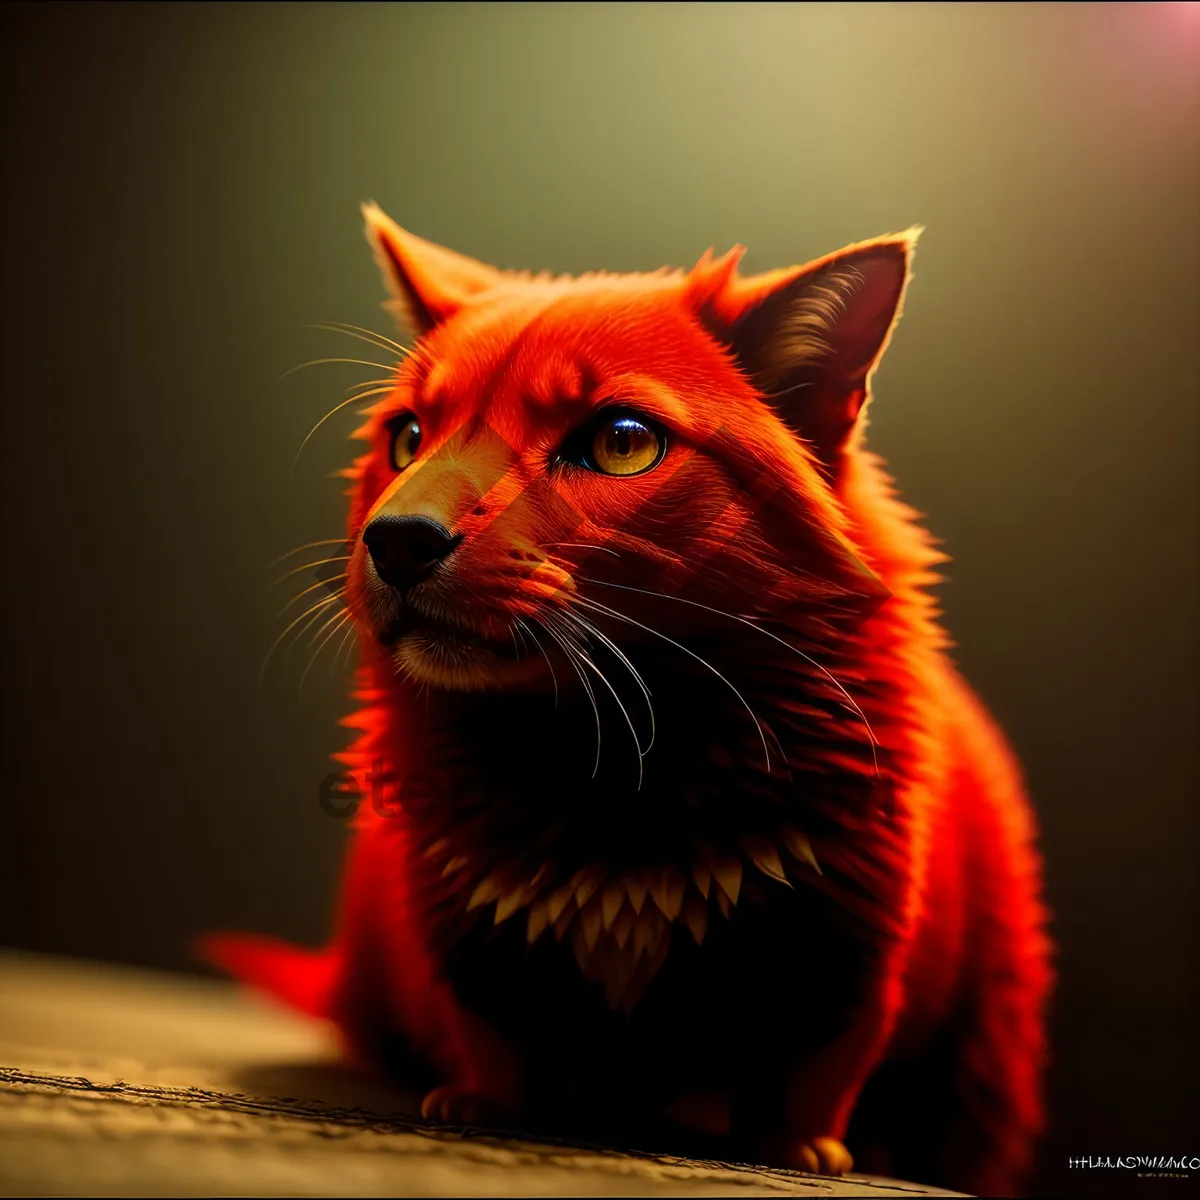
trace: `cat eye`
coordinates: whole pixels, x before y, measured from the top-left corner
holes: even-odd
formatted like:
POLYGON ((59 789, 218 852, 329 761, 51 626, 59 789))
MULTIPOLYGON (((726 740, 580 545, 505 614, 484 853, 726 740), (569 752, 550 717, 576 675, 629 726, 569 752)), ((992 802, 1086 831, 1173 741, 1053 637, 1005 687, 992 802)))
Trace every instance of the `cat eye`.
POLYGON ((598 423, 593 423, 588 430, 590 436, 584 448, 582 464, 603 475, 626 477, 641 474, 655 467, 662 459, 666 445, 665 438, 647 420, 626 411, 601 415, 598 423))
POLYGON ((390 424, 391 433, 390 458, 392 468, 398 472, 404 470, 414 460, 421 441, 422 431, 418 420, 413 414, 405 414, 394 419, 390 424))

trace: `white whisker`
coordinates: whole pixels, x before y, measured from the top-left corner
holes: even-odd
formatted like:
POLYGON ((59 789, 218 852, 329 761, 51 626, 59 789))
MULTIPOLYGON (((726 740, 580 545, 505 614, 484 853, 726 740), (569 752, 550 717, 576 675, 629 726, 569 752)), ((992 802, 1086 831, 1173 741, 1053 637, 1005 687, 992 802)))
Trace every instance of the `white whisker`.
POLYGON ((295 574, 318 567, 335 563, 349 561, 353 555, 336 556, 301 565, 288 571, 270 583, 267 588, 267 592, 295 574))
MULTIPOLYGON (((316 615, 329 604, 338 602, 342 599, 341 592, 318 601, 312 606, 293 620, 274 641, 263 661, 259 674, 260 685, 265 675, 266 668, 274 652, 292 629, 308 616, 310 624, 316 619, 316 615)), ((303 636, 304 629, 296 636, 303 636)))
POLYGON ((346 544, 347 539, 344 537, 339 538, 325 539, 308 543, 288 551, 268 565, 268 569, 272 569, 291 557, 306 550, 331 545, 346 544))
POLYGON ((652 628, 598 602, 580 597, 576 597, 576 603, 637 627, 667 642, 690 656, 714 674, 731 689, 751 717, 762 741, 767 772, 770 772, 770 763, 769 750, 765 734, 756 715, 740 691, 715 667, 687 647, 652 628))
POLYGON ((289 608, 309 593, 321 587, 326 587, 335 582, 347 579, 347 573, 343 571, 340 575, 333 576, 328 580, 322 579, 304 589, 286 603, 277 615, 281 617, 285 615, 289 608))
POLYGON ((679 602, 738 622, 760 633, 792 651, 822 673, 837 689, 845 699, 850 710, 858 716, 867 732, 871 746, 875 776, 879 775, 877 747, 878 743, 865 713, 838 679, 825 667, 807 654, 778 636, 747 619, 685 598, 620 584, 580 577, 582 581, 679 602))
POLYGON ((516 618, 516 626, 523 630, 533 641, 535 645, 545 659, 551 674, 554 689, 555 701, 555 708, 558 709, 559 699, 559 692, 556 675, 550 657, 530 627, 520 618, 516 618))
POLYGON ((647 755, 654 744, 656 736, 656 721, 649 688, 637 670, 617 644, 594 625, 574 612, 564 611, 562 615, 568 620, 576 623, 589 635, 597 638, 613 653, 629 672, 642 693, 648 710, 650 725, 650 740, 641 755, 647 755))
POLYGON ((358 338, 390 353, 395 353, 398 360, 410 354, 410 350, 399 343, 375 331, 347 323, 334 321, 310 324, 308 328, 341 333, 358 338))
POLYGON ((328 420, 347 406, 372 396, 388 393, 394 390, 394 385, 390 384, 386 386, 373 388, 357 393, 341 401, 321 417, 305 436, 295 456, 291 469, 293 473, 305 448, 311 439, 324 424, 328 420))
POLYGON ((643 779, 643 764, 644 754, 636 730, 626 709, 615 689, 605 675, 586 652, 580 648, 576 648, 582 663, 594 672, 609 691, 625 719, 634 742, 638 763, 638 779, 637 790, 640 790, 643 779))
POLYGON ((579 678, 589 698, 595 715, 597 744, 595 761, 591 777, 595 779, 599 768, 601 748, 601 728, 599 711, 593 690, 587 678, 580 669, 573 654, 569 639, 565 639, 543 620, 537 618, 533 618, 552 638, 564 652, 569 663, 579 678))
POLYGON ((350 610, 345 610, 336 613, 326 621, 310 641, 309 646, 320 637, 321 639, 302 673, 297 690, 297 698, 301 695, 305 680, 324 649, 351 618, 350 610), (325 629, 330 629, 329 633, 322 638, 325 629))
POLYGON ((563 542, 557 542, 555 543, 547 543, 548 547, 559 547, 589 549, 607 553, 616 557, 621 557, 618 552, 609 548, 592 544, 582 544, 563 542))
POLYGON ((341 661, 347 669, 350 665, 350 656, 355 638, 355 628, 352 620, 347 627, 340 644, 333 657, 331 668, 331 676, 336 670, 338 665, 341 661))
POLYGON ((397 364, 385 364, 372 361, 353 358, 327 357, 307 361, 285 371, 281 377, 285 378, 298 371, 317 365, 341 363, 355 365, 364 365, 387 371, 395 371, 397 364))

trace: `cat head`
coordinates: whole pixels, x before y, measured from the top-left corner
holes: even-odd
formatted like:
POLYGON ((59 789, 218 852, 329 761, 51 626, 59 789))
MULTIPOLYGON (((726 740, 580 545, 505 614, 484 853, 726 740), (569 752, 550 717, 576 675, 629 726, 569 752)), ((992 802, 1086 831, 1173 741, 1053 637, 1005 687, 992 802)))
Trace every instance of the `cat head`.
POLYGON ((750 276, 739 275, 740 246, 718 259, 708 252, 691 271, 561 277, 501 271, 419 238, 368 204, 365 225, 399 325, 415 337, 358 434, 368 445, 352 469, 348 599, 369 643, 410 677, 436 687, 474 689, 536 685, 553 657, 619 628, 627 638, 684 637, 687 633, 863 590, 864 572, 849 549, 838 481, 858 446, 870 381, 902 306, 917 230, 857 244, 809 264, 750 276))

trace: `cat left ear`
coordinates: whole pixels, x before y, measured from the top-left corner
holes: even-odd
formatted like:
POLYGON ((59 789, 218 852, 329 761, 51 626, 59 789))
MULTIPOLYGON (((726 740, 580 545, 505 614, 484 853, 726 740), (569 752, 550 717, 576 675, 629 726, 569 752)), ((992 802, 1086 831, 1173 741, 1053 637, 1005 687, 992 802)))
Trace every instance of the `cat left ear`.
POLYGON ((497 269, 418 237, 401 228, 375 204, 369 203, 362 206, 366 233, 391 298, 388 306, 400 325, 419 338, 455 314, 474 296, 488 290, 502 280, 502 273, 497 269))
POLYGON ((820 463, 833 475, 866 401, 870 376, 883 354, 901 310, 919 227, 903 233, 853 245, 808 265, 744 278, 733 276, 731 263, 720 273, 708 268, 709 279, 722 274, 717 287, 704 296, 698 314, 716 338, 730 347, 745 372, 791 428, 807 442, 820 463))

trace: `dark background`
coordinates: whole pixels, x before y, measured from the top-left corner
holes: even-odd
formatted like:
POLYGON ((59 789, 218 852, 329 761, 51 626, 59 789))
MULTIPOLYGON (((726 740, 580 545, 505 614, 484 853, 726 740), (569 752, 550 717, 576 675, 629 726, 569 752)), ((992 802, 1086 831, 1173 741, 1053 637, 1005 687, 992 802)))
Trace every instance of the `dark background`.
POLYGON ((1200 1153, 1197 1077, 1197 337, 1200 327, 1200 13, 1197 5, 75 5, 3 6, 4 614, 6 795, 1 809, 0 942, 58 952, 187 969, 186 938, 200 929, 234 925, 317 942, 325 933, 344 830, 318 808, 317 789, 344 737, 345 672, 320 659, 298 697, 303 647, 256 679, 289 589, 264 594, 283 550, 342 532, 340 485, 328 473, 348 461, 352 414, 328 423, 289 474, 308 426, 371 368, 324 366, 281 379, 284 369, 325 354, 373 358, 367 346, 304 326, 335 319, 388 329, 356 206, 372 197, 410 230, 502 266, 568 271, 690 265, 707 246, 747 242, 751 271, 805 260, 855 240, 924 223, 907 315, 878 377, 871 440, 954 558, 942 594, 960 663, 1005 724, 1024 760, 1040 816, 1062 976, 1055 1021, 1054 1131, 1046 1150, 1045 1190, 1092 1191, 1113 1179, 1066 1170, 1068 1154, 1200 1153))

